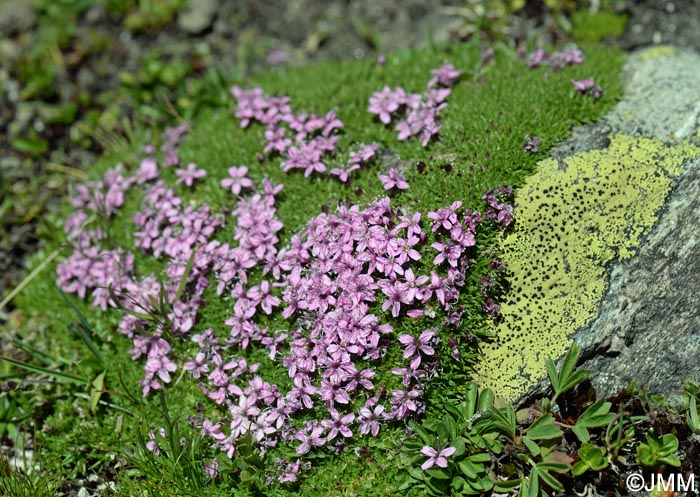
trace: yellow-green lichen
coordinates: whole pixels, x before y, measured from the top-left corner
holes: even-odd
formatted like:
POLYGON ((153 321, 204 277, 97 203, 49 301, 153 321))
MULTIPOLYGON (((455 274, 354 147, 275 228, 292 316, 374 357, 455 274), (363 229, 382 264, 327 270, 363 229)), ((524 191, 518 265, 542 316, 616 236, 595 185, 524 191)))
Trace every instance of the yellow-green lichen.
POLYGON ((700 149, 689 145, 668 146, 654 139, 618 135, 613 137, 608 148, 581 153, 560 162, 550 159, 539 162, 537 171, 516 194, 517 226, 502 242, 503 259, 511 272, 511 292, 502 306, 502 321, 494 327, 495 340, 483 347, 484 356, 477 369, 477 376, 483 386, 492 388, 506 399, 513 400, 544 376, 544 361, 547 356, 559 357, 570 347, 570 338, 577 329, 587 325, 596 314, 607 284, 605 265, 617 258, 623 259, 632 255, 642 236, 649 231, 686 159, 700 155, 700 149))
POLYGON ((641 55, 642 60, 651 60, 660 58, 673 56, 677 53, 677 49, 675 47, 667 45, 661 45, 652 47, 645 50, 641 55))

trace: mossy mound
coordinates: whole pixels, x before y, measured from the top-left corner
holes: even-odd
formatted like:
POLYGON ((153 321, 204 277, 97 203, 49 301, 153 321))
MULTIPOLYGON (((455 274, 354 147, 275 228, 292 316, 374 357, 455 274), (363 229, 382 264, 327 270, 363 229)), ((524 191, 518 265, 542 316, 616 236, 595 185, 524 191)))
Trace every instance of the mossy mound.
MULTIPOLYGON (((399 161, 411 188, 393 193, 392 204, 413 212, 426 212, 460 200, 469 210, 484 207, 481 198, 485 191, 503 185, 521 185, 545 153, 579 123, 593 121, 607 111, 621 93, 619 80, 622 58, 615 50, 587 50, 585 63, 561 69, 530 69, 511 51, 499 46, 494 59, 485 63, 476 43, 451 48, 391 54, 383 66, 372 61, 319 65, 300 70, 279 70, 259 77, 244 86, 260 85, 269 95, 288 95, 295 110, 322 115, 334 108, 345 125, 338 139, 339 148, 347 153, 352 143, 373 142, 399 161), (421 92, 430 77, 430 71, 447 61, 464 72, 440 115, 443 126, 438 140, 425 147, 417 140, 398 141, 395 128, 385 126, 367 112, 367 100, 385 85, 421 92), (597 100, 575 93, 570 80, 594 76, 606 94, 597 100), (522 150, 527 136, 542 138, 539 154, 522 150)), ((353 439, 340 452, 315 454, 314 468, 297 487, 271 486, 268 477, 276 472, 275 457, 290 455, 278 448, 261 459, 250 457, 234 478, 211 484, 200 466, 218 452, 199 438, 199 430, 185 423, 189 416, 198 416, 210 409, 196 381, 182 374, 167 389, 167 412, 159 397, 140 398, 139 385, 144 365, 129 359, 130 342, 114 330, 121 316, 115 311, 104 312, 76 298, 70 307, 55 287, 56 264, 52 263, 16 297, 17 312, 35 318, 34 353, 26 352, 22 360, 76 373, 92 382, 103 370, 107 403, 98 406, 79 388, 63 385, 46 393, 57 397, 42 415, 38 444, 46 448, 45 470, 72 476, 93 467, 108 467, 111 455, 127 447, 127 461, 151 481, 159 481, 166 472, 173 483, 172 492, 207 492, 211 495, 229 495, 243 481, 253 489, 265 489, 268 495, 294 494, 337 494, 385 495, 399 472, 397 453, 406 430, 400 425, 381 431, 379 436, 353 439), (137 431, 145 434, 174 420, 179 420, 182 435, 192 442, 183 458, 138 451, 137 431), (76 308, 92 329, 104 362, 90 360, 91 352, 64 322, 76 320, 76 308), (245 465, 255 459, 254 468, 245 465)), ((279 239, 284 245, 313 217, 344 204, 367 205, 386 194, 377 175, 386 172, 387 164, 381 161, 358 172, 349 185, 318 175, 286 174, 279 168, 280 158, 260 158, 265 127, 240 128, 232 98, 225 106, 202 110, 178 151, 182 165, 193 163, 209 172, 195 189, 177 183, 175 169, 162 169, 162 179, 181 197, 184 205, 208 205, 215 211, 233 210, 236 200, 219 185, 231 165, 248 165, 250 178, 258 185, 265 179, 285 186, 276 211, 284 227, 279 239)), ((468 280, 459 298, 464 318, 460 337, 483 332, 489 321, 482 309, 481 277, 497 251, 498 231, 485 229, 478 237, 468 280)), ((446 402, 462 397, 467 374, 476 357, 476 345, 456 360, 447 335, 439 348, 440 373, 425 386, 427 416, 439 413, 446 402)), ((118 215, 98 219, 110 246, 133 249, 135 228, 132 217, 140 208, 143 194, 128 195, 118 215)), ((191 333, 200 333, 209 326, 227 334, 226 320, 234 303, 209 288, 203 295, 208 304, 202 308, 191 333)), ((97 178, 120 161, 128 174, 138 171, 141 147, 148 142, 161 143, 157 132, 148 140, 136 136, 131 145, 100 162, 91 172, 97 178)), ((163 262, 136 250, 134 266, 139 275, 162 271, 163 262)), ((62 218, 50 224, 50 248, 68 255, 71 247, 62 247, 62 218)), ((174 343, 172 358, 179 368, 191 358, 192 344, 184 341, 174 343)), ((385 370, 402 364, 398 347, 385 357, 385 370)), ((419 333, 418 326, 387 317, 400 332, 419 333)), ((264 362, 267 352, 263 349, 242 351, 248 360, 264 362)), ((230 243, 236 220, 228 219, 219 239, 230 243)), ((120 483, 125 491, 140 485, 125 472, 120 483)), ((48 251, 31 261, 34 268, 48 251)))

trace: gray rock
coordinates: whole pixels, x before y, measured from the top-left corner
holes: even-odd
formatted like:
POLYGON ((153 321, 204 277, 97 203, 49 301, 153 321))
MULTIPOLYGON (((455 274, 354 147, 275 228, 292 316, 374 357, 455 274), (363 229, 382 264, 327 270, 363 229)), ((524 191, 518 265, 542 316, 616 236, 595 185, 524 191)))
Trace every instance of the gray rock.
POLYGON ((36 19, 36 14, 32 4, 31 0, 10 0, 0 3, 0 33, 6 35, 11 36, 30 29, 34 26, 36 19))
MULTIPOLYGON (((700 277, 700 181, 700 157, 687 161, 654 227, 631 258, 613 263, 609 269, 609 283, 596 318, 572 337, 584 349, 581 367, 593 371, 592 382, 600 398, 614 395, 632 382, 652 392, 670 396, 672 403, 688 378, 700 379, 700 277)), ((568 141, 557 147, 552 155, 558 159, 578 152, 605 147, 610 133, 622 133, 656 138, 667 143, 680 143, 682 139, 697 144, 700 140, 700 107, 696 98, 700 91, 700 55, 690 51, 658 49, 632 54, 626 70, 626 92, 624 98, 602 123, 579 128, 568 141)), ((543 377, 519 402, 542 396, 548 387, 548 381, 543 377)))
POLYGON ((215 15, 218 9, 218 4, 217 0, 188 0, 183 9, 178 16, 178 25, 180 29, 191 35, 198 35, 210 28, 213 24, 215 15))

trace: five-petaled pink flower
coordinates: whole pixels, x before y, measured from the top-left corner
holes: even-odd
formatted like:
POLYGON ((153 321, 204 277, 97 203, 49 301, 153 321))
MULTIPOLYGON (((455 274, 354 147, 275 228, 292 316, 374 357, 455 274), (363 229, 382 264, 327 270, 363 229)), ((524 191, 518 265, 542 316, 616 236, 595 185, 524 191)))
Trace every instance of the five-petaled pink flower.
POLYGON ((399 172, 397 168, 390 168, 387 175, 379 175, 379 179, 382 181, 384 190, 390 190, 394 188, 401 190, 405 190, 409 188, 409 184, 408 184, 404 175, 399 172))
POLYGON ((425 471, 436 465, 442 468, 447 468, 448 463, 446 458, 452 455, 456 452, 456 448, 451 446, 438 451, 434 448, 430 446, 425 446, 421 449, 421 453, 429 457, 422 465, 421 469, 425 471))
POLYGON ((222 180, 220 185, 226 188, 230 187, 232 193, 239 195, 243 188, 249 188, 253 186, 253 181, 246 177, 248 170, 247 166, 234 167, 229 167, 228 172, 230 177, 222 180))
POLYGON ((186 186, 191 187, 197 179, 203 177, 207 175, 207 171, 203 169, 197 169, 196 163, 191 163, 187 165, 187 169, 177 169, 176 174, 178 177, 176 184, 184 183, 186 186))

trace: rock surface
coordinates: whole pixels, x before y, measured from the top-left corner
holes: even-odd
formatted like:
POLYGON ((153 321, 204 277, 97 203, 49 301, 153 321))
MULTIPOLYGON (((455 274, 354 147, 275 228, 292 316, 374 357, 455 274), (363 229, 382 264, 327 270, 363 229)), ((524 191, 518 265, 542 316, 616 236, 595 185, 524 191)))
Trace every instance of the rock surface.
POLYGON ((178 17, 178 27, 185 32, 192 35, 197 35, 202 33, 211 27, 214 21, 215 15, 218 9, 218 4, 217 0, 188 0, 178 17))
POLYGON ((18 33, 31 29, 36 21, 36 14, 33 6, 31 0, 10 0, 0 3, 0 33, 12 36, 18 33))
MULTIPOLYGON (((584 348, 582 367, 593 371, 592 383, 600 397, 614 395, 632 382, 652 392, 674 396, 688 379, 700 379, 700 273, 700 157, 683 162, 683 169, 653 228, 630 258, 607 265, 609 281, 596 318, 576 332, 572 339, 584 348)), ((570 139, 557 148, 553 155, 560 159, 585 151, 605 147, 613 133, 627 133, 655 138, 671 145, 683 142, 699 144, 700 107, 696 96, 700 93, 700 55, 694 52, 659 47, 632 54, 626 71, 626 96, 603 122, 578 129, 570 139)), ((540 376, 537 385, 518 398, 522 401, 540 395, 548 388, 548 381, 540 376)))

